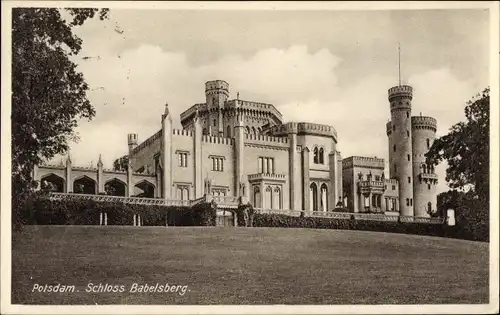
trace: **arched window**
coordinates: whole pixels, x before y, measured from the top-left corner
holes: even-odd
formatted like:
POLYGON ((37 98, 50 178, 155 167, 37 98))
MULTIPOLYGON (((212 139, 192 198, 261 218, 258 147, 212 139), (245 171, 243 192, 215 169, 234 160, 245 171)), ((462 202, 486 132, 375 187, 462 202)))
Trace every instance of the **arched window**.
POLYGON ((430 139, 426 139, 427 149, 430 149, 430 139))
POLYGON ((255 127, 252 127, 252 134, 256 135, 257 134, 256 129, 255 127))
POLYGON ((426 164, 422 164, 422 170, 425 175, 427 172, 427 168, 426 164))
POLYGON ((432 203, 430 202, 429 201, 427 205, 428 209, 428 212, 429 214, 432 213, 432 203))
POLYGON ((251 133, 250 127, 248 126, 246 126, 246 133, 249 134, 251 133))
POLYGON ((321 189, 321 210, 326 212, 327 210, 328 212, 328 189, 326 184, 322 184, 321 189))
POLYGON ((319 162, 320 164, 324 164, 324 149, 322 148, 320 148, 319 153, 319 162))
POLYGON ((317 187, 315 183, 312 183, 310 186, 310 194, 311 198, 310 202, 311 210, 314 211, 318 211, 318 194, 317 187))
POLYGON ((319 155, 318 149, 316 146, 313 151, 313 160, 314 164, 318 164, 319 159, 318 155, 319 155))
POLYGON ((273 202, 272 193, 272 188, 269 186, 268 186, 265 191, 265 208, 270 209, 272 209, 273 202))
POLYGON ((257 186, 254 187, 253 204, 255 208, 261 208, 261 201, 260 188, 257 186))
POLYGON ((275 187, 273 192, 272 205, 272 209, 281 209, 281 191, 279 187, 275 187))
POLYGON ((231 127, 229 126, 227 126, 226 137, 230 138, 231 136, 231 127))

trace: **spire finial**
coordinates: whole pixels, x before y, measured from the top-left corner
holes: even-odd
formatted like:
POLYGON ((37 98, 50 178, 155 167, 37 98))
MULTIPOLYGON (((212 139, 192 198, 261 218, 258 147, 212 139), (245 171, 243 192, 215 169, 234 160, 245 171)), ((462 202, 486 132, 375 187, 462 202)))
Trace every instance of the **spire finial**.
POLYGON ((400 44, 398 41, 398 78, 399 86, 401 86, 401 53, 400 44))
POLYGON ((104 165, 103 164, 102 160, 102 156, 103 155, 99 154, 99 157, 97 165, 100 166, 104 165))

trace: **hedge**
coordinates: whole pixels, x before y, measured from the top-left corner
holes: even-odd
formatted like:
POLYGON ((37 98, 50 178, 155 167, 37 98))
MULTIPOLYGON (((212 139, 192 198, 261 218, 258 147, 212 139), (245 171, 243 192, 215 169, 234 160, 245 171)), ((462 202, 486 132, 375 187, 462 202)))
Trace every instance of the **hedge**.
POLYGON ((120 202, 96 202, 92 200, 71 199, 61 200, 51 200, 45 196, 32 196, 22 207, 19 213, 22 217, 22 223, 27 224, 52 225, 100 225, 100 213, 107 213, 107 225, 133 225, 134 214, 140 215, 143 226, 164 226, 167 224, 173 226, 214 226, 216 221, 216 211, 213 204, 205 203, 198 204, 193 207, 128 204, 120 202))
POLYGON ((414 223, 387 221, 378 221, 347 219, 312 217, 296 217, 279 214, 260 214, 258 213, 254 215, 253 222, 253 227, 267 227, 300 228, 331 229, 354 230, 373 231, 395 233, 436 236, 464 239, 478 241, 488 241, 488 235, 484 229, 471 230, 457 226, 448 226, 444 224, 414 223))

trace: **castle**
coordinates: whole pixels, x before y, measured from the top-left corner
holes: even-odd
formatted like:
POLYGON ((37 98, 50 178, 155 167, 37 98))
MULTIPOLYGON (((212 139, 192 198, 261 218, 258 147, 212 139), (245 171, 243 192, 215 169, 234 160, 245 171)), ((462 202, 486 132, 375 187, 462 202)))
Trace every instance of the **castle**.
POLYGON ((137 134, 128 134, 128 166, 126 171, 105 170, 100 159, 96 168, 73 167, 69 156, 65 165, 41 165, 35 168, 34 178, 44 183, 51 182, 54 191, 99 194, 109 193, 108 187, 114 187, 111 194, 125 196, 139 195, 146 197, 173 200, 194 200, 207 194, 233 200, 237 198, 251 204, 256 208, 283 210, 304 210, 308 212, 325 212, 340 208, 355 212, 382 213, 388 215, 427 217, 436 209, 436 189, 437 177, 432 166, 426 166, 424 156, 435 138, 436 121, 433 117, 411 116, 411 103, 413 92, 411 86, 401 85, 389 89, 391 120, 387 125, 390 169, 388 179, 384 173, 384 159, 355 156, 343 159, 338 149, 338 134, 332 126, 303 122, 284 122, 281 113, 271 104, 229 98, 229 84, 221 79, 205 83, 205 102, 193 105, 181 114, 182 129, 174 129, 167 103, 161 118, 161 129, 141 143, 137 134))

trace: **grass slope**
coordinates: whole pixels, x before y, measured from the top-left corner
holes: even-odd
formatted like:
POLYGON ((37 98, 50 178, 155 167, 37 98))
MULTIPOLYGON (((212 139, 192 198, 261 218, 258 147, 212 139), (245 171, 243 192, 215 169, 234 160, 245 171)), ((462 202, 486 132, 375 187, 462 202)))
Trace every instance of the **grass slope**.
POLYGON ((64 226, 28 226, 16 235, 13 244, 13 264, 12 303, 17 304, 335 304, 399 304, 488 303, 488 243, 431 237, 359 231, 264 228, 193 228, 64 226), (133 283, 153 285, 157 284, 188 285, 189 292, 182 296, 175 293, 129 293, 129 288, 133 283), (47 293, 32 292, 34 284, 58 284, 76 285, 77 293, 47 293), (88 293, 84 291, 89 282, 96 284, 125 285, 125 293, 88 293))

